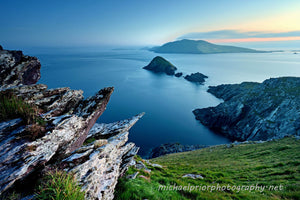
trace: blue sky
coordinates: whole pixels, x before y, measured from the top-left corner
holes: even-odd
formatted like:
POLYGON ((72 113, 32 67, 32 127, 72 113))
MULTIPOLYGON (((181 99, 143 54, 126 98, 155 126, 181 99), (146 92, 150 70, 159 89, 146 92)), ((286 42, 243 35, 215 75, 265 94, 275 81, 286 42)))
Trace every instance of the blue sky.
POLYGON ((224 1, 218 0, 187 0, 183 1, 157 0, 148 1, 140 0, 112 0, 108 1, 94 0, 76 1, 72 0, 50 1, 43 0, 9 1, 0 0, 2 19, 0 23, 0 43, 4 46, 78 46, 101 45, 154 45, 161 44, 192 33, 213 33, 226 30, 233 31, 232 39, 237 32, 255 32, 273 34, 287 33, 300 31, 300 0, 295 0, 254 0, 250 1, 236 0, 228 0, 224 1))

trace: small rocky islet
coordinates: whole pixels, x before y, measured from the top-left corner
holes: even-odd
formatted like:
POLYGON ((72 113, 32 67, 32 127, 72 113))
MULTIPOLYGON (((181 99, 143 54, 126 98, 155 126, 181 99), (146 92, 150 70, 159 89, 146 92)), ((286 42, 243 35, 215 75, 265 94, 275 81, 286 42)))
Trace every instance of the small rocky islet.
MULTIPOLYGON (((180 77, 184 75, 182 74, 184 73, 180 72, 175 73, 177 69, 172 63, 168 61, 164 58, 160 56, 155 56, 157 57, 153 58, 149 64, 142 68, 151 71, 155 73, 164 73, 168 75, 174 76, 179 78, 180 77)), ((208 76, 205 75, 201 73, 197 72, 198 73, 193 73, 189 75, 184 76, 184 78, 188 81, 198 84, 203 84, 208 76)))
POLYGON ((192 82, 200 84, 203 84, 204 83, 206 78, 207 78, 209 77, 201 73, 197 72, 198 73, 193 73, 190 75, 186 75, 184 78, 189 81, 192 82))

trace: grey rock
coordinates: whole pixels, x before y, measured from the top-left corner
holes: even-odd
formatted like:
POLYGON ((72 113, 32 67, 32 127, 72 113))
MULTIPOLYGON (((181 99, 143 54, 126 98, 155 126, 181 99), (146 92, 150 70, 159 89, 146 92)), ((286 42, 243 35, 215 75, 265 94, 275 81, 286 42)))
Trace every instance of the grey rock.
POLYGON ((186 178, 199 179, 204 179, 202 175, 198 174, 186 174, 182 176, 182 178, 186 178))
POLYGON ((144 160, 147 164, 155 168, 162 168, 164 167, 160 165, 155 163, 152 163, 148 160, 144 160))
POLYGON ((40 66, 41 68, 40 62, 36 57, 26 56, 23 55, 22 51, 14 51, 4 50, 1 46, 0 51, 0 89, 19 85, 28 85, 36 83, 40 78, 40 66))
POLYGON ((300 82, 300 78, 294 77, 283 77, 279 78, 273 78, 266 80, 262 83, 245 82, 240 84, 224 85, 209 87, 208 91, 217 97, 222 98, 224 102, 215 107, 211 107, 202 109, 197 109, 192 112, 196 115, 196 119, 213 130, 226 136, 233 140, 241 141, 250 140, 268 140, 276 138, 281 138, 288 135, 300 135, 300 82))
POLYGON ((135 166, 135 168, 139 170, 143 169, 147 169, 146 165, 141 161, 138 161, 135 166))
MULTIPOLYGON (((113 91, 112 87, 102 89, 93 96, 83 100, 82 90, 72 90, 68 88, 47 89, 47 86, 42 84, 34 85, 25 85, 33 82, 37 79, 36 75, 32 80, 21 74, 31 74, 34 62, 40 64, 36 58, 25 56, 20 52, 2 51, 0 54, 0 64, 6 66, 2 68, 0 81, 1 87, 1 92, 11 92, 20 97, 25 101, 36 106, 41 111, 40 115, 46 122, 46 133, 37 138, 31 139, 22 136, 31 125, 25 125, 22 119, 14 119, 7 121, 0 122, 0 195, 9 190, 13 190, 18 180, 27 181, 32 178, 31 174, 43 175, 43 173, 49 169, 61 169, 74 174, 78 182, 82 187, 86 194, 86 199, 113 199, 113 195, 115 186, 119 177, 125 173, 129 166, 133 164, 133 158, 137 153, 139 149, 134 143, 127 143, 128 139, 129 130, 143 115, 143 113, 126 120, 109 124, 101 124, 99 129, 95 128, 91 130, 99 116, 103 113, 113 91), (88 135, 95 138, 96 141, 83 145, 88 135), (18 72, 19 76, 12 76, 18 72), (7 74, 9 78, 4 78, 7 74), (101 137, 105 134, 105 138, 101 137)), ((23 198, 32 198, 29 196, 23 198)))
POLYGON ((135 179, 139 173, 140 172, 135 172, 135 173, 127 176, 126 178, 129 179, 135 179))

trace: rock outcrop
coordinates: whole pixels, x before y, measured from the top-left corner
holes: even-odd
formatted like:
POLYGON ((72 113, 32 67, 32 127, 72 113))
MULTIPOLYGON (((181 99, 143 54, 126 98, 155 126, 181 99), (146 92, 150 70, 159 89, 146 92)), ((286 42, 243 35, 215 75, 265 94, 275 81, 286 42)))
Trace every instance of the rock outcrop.
POLYGON ((197 72, 198 73, 193 73, 190 75, 186 75, 184 78, 189 81, 192 82, 200 84, 203 84, 205 82, 205 78, 209 78, 207 76, 201 73, 197 72))
POLYGON ((156 58, 151 59, 153 60, 146 66, 142 68, 148 70, 155 72, 156 73, 166 73, 168 75, 174 75, 177 68, 172 64, 168 61, 162 57, 158 56, 154 57, 156 58))
POLYGON ((300 78, 294 77, 282 77, 280 78, 273 78, 266 80, 262 83, 257 83, 245 82, 241 84, 223 85, 212 87, 210 87, 208 91, 217 97, 222 98, 224 102, 215 107, 211 107, 202 109, 197 109, 193 111, 197 119, 203 124, 215 131, 225 135, 233 140, 243 141, 248 140, 266 140, 276 138, 281 138, 287 135, 300 135, 300 78))
POLYGON ((5 87, 9 87, 23 84, 24 85, 34 84, 35 83, 39 80, 40 76, 40 66, 41 68, 40 61, 35 57, 27 56, 23 55, 22 51, 14 51, 4 50, 1 46, 0 51, 0 84, 1 86, 5 85, 5 87))
MULTIPOLYGON (((39 120, 43 121, 44 125, 34 123, 28 124, 21 117, 0 122, 0 195, 14 190, 15 186, 27 181, 33 185, 37 181, 33 177, 42 176, 44 172, 53 169, 60 169, 68 172, 72 172, 86 194, 86 199, 113 199, 114 189, 118 179, 127 169, 132 162, 133 156, 137 154, 139 148, 133 143, 127 143, 129 129, 141 118, 143 114, 138 115, 126 120, 109 124, 95 124, 100 115, 104 112, 113 91, 112 87, 102 89, 90 98, 83 99, 82 90, 72 90, 68 88, 47 89, 45 84, 32 85, 40 78, 40 63, 35 57, 25 56, 19 51, 4 51, 0 54, 1 72, 0 93, 11 93, 39 110, 39 120), (41 133, 32 138, 30 130, 35 130, 41 133)), ((30 190, 30 184, 22 187, 26 187, 30 190)))
POLYGON ((147 156, 149 159, 158 157, 164 155, 174 153, 176 153, 190 151, 208 147, 205 145, 184 145, 177 143, 166 143, 168 144, 163 144, 158 147, 153 148, 150 152, 148 156, 147 156))

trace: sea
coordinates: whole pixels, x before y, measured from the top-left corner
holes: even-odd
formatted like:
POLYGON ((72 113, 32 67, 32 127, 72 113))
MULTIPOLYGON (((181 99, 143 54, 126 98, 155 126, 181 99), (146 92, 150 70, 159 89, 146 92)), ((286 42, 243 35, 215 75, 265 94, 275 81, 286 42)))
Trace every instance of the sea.
POLYGON ((115 90, 105 112, 96 122, 101 123, 109 123, 129 118, 145 111, 144 117, 137 122, 130 130, 129 141, 140 147, 139 155, 143 156, 147 155, 151 149, 165 143, 178 143, 191 145, 195 144, 208 145, 226 144, 231 142, 225 137, 208 129, 195 119, 192 111, 197 108, 203 108, 215 106, 223 102, 206 91, 208 87, 223 84, 234 84, 246 81, 261 82, 270 78, 286 76, 300 76, 300 53, 296 54, 290 51, 267 53, 237 53, 215 54, 158 54, 147 50, 135 49, 111 49, 95 47, 91 48, 55 48, 31 49, 24 52, 27 54, 38 57, 42 64, 41 73, 41 78, 38 83, 47 84, 49 88, 66 87, 83 90, 85 98, 92 95, 102 88, 113 86, 115 90), (199 85, 189 82, 182 77, 169 76, 164 74, 156 74, 143 69, 154 57, 158 55, 164 57, 178 68, 177 72, 181 72, 185 75, 192 73, 199 72, 209 76, 204 85, 199 85))

